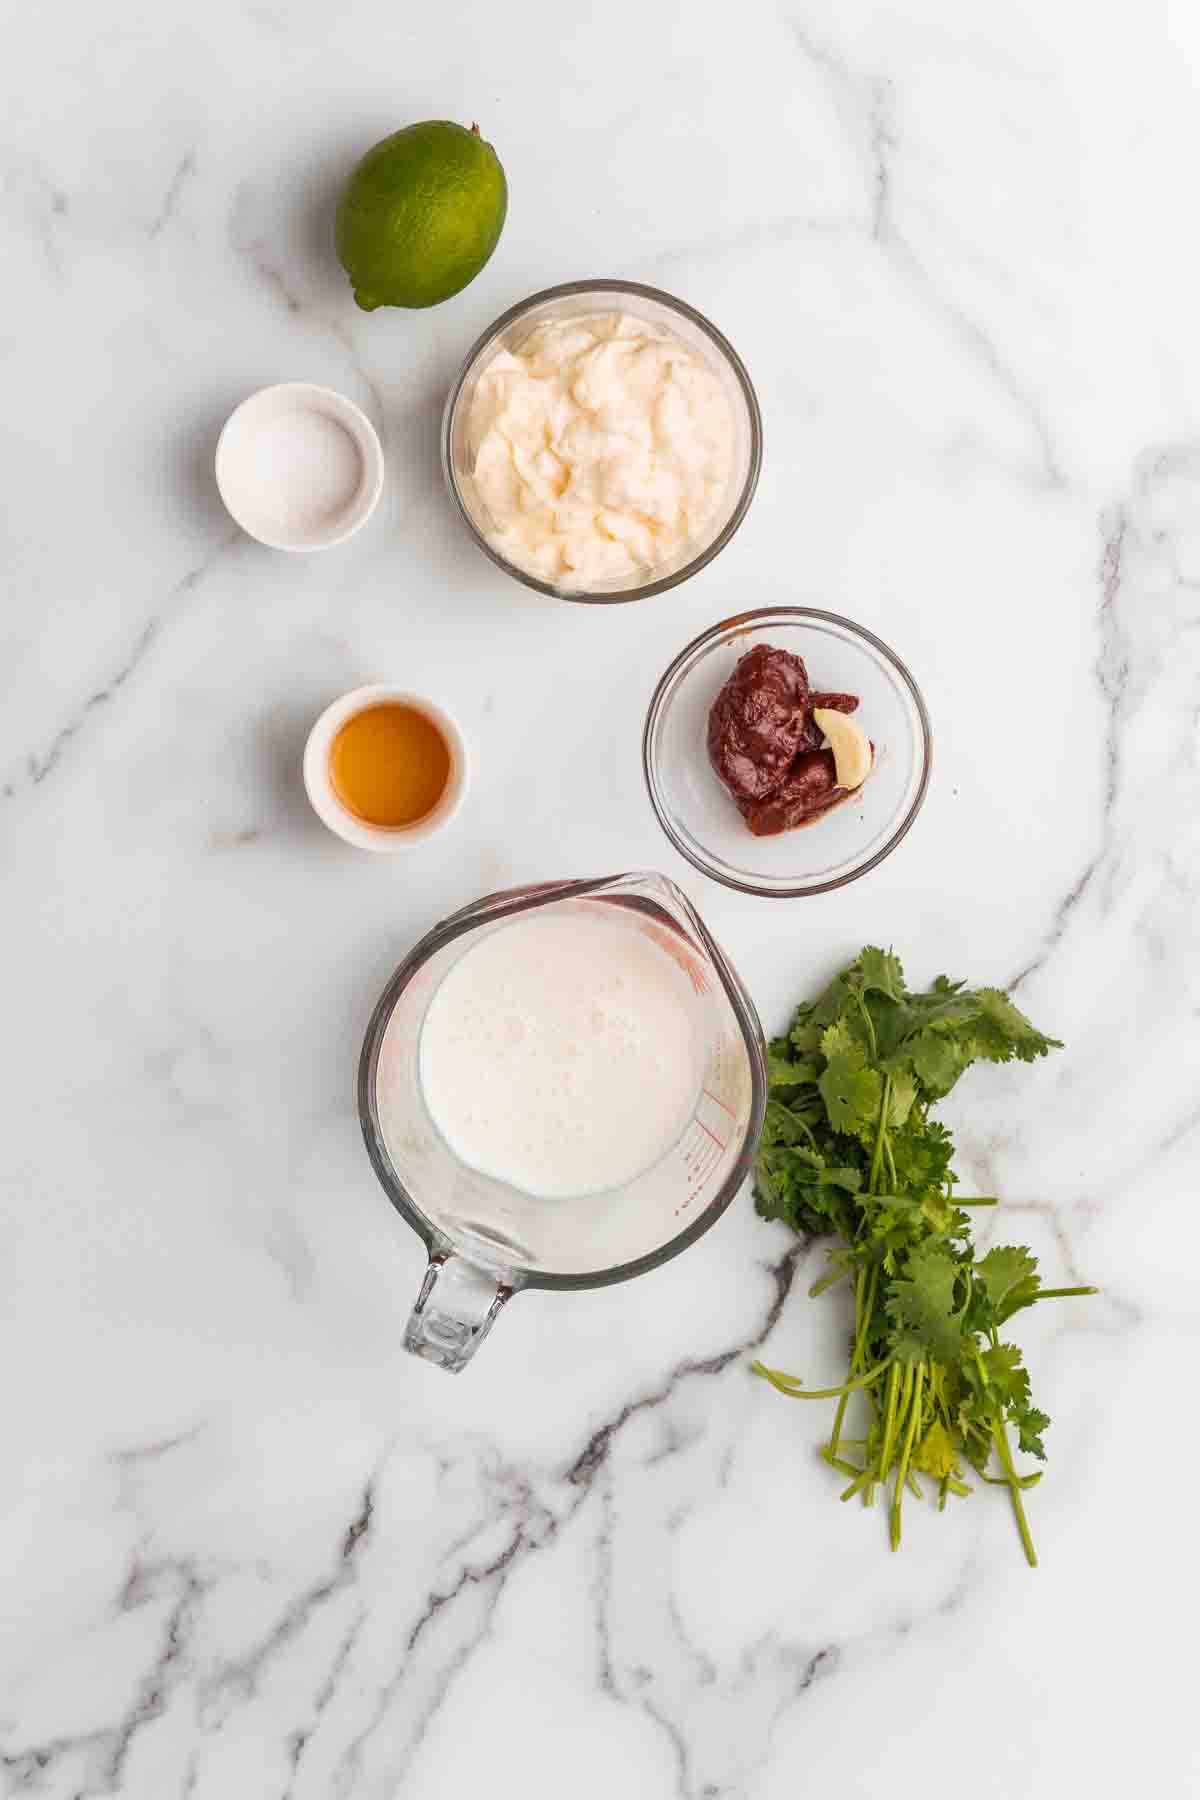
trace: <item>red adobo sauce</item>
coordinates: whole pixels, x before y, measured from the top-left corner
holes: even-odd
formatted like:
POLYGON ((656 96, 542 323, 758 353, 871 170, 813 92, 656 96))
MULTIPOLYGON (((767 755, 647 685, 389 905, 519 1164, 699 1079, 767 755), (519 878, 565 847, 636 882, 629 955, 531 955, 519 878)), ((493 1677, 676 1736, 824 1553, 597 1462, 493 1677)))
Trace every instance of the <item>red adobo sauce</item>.
POLYGON ((822 748, 823 734, 811 716, 817 707, 852 713, 859 705, 857 695, 811 690, 804 661, 791 652, 764 644, 756 646, 741 658, 710 709, 707 734, 708 750, 713 769, 736 803, 751 832, 762 837, 811 823, 849 797, 849 790, 838 787, 833 752, 822 748))

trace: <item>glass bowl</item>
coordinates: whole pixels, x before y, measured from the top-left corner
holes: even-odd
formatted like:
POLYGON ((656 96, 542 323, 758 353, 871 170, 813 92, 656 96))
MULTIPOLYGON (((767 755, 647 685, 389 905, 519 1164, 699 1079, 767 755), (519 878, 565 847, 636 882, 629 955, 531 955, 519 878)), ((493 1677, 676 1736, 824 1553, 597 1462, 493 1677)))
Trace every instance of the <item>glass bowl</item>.
POLYGON ((575 602, 611 604, 646 598, 675 586, 710 563, 731 538, 747 512, 757 484, 761 462, 762 424, 757 398, 742 360, 718 329, 693 308, 663 291, 636 283, 597 279, 559 285, 542 291, 517 304, 495 321, 473 345, 451 390, 443 419, 443 467, 448 486, 473 540, 497 567, 538 593, 575 602), (692 540, 672 559, 654 566, 641 583, 631 586, 616 582, 587 589, 549 583, 505 558, 489 540, 489 518, 475 483, 468 425, 477 379, 499 350, 515 351, 544 322, 613 311, 627 312, 671 333, 699 353, 720 378, 730 403, 736 434, 731 476, 727 492, 700 537, 692 540))
POLYGON ((688 645, 663 674, 651 702, 644 731, 643 762, 650 799, 663 830, 679 852, 701 872, 743 893, 789 897, 820 893, 846 884, 878 865, 905 836, 922 805, 931 772, 932 740, 928 713, 916 683, 896 654, 871 632, 839 615, 807 607, 760 609, 721 621, 688 645), (754 837, 708 761, 706 730, 711 705, 741 656, 759 644, 775 645, 803 657, 813 689, 855 693, 861 698, 856 718, 875 746, 875 764, 862 789, 809 825, 769 837, 754 837))

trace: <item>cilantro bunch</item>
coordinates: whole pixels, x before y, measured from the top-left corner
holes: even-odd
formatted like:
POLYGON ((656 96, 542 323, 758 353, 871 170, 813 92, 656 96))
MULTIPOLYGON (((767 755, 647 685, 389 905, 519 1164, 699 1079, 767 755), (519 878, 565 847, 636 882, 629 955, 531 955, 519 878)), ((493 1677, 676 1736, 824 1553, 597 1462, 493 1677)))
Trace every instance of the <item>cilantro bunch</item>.
POLYGON ((1034 1061, 1061 1045, 1040 1033, 1001 990, 970 990, 941 976, 927 993, 909 992, 896 956, 866 947, 814 1003, 799 1006, 788 1033, 769 1046, 770 1099, 756 1164, 756 1200, 763 1217, 784 1220, 799 1232, 836 1238, 814 1295, 845 1279, 854 1287, 855 1317, 847 1379, 838 1388, 815 1390, 756 1361, 753 1369, 789 1397, 838 1399, 825 1461, 850 1480, 841 1499, 890 1491, 890 1540, 898 1548, 904 1491, 921 1494, 921 1474, 936 1484, 939 1507, 971 1490, 963 1476, 968 1465, 985 1481, 1007 1486, 1027 1560, 1037 1565, 1022 1497, 1041 1475, 1017 1473, 1010 1430, 1020 1450, 1042 1460, 1048 1417, 1034 1406, 1020 1349, 1001 1335, 1016 1312, 1047 1298, 1097 1292, 1091 1287, 1044 1289, 1029 1249, 1003 1245, 975 1258, 969 1208, 996 1205, 995 1199, 956 1197, 952 1137, 930 1112, 975 1061, 1034 1061), (865 1438, 843 1435, 849 1398, 859 1392, 871 1409, 865 1438))

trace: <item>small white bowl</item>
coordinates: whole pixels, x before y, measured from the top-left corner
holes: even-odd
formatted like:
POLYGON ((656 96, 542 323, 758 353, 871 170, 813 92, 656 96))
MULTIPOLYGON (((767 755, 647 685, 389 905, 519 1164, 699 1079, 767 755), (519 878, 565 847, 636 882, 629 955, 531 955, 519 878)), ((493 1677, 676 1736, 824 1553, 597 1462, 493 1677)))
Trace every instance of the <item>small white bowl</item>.
POLYGON ((306 792, 316 814, 331 831, 353 846, 376 852, 405 850, 431 837, 449 823, 460 808, 468 786, 469 768, 465 740, 453 719, 437 704, 398 686, 379 684, 360 687, 335 700, 317 719, 307 739, 303 757, 303 776, 306 792), (333 784, 330 756, 335 735, 349 718, 371 706, 387 703, 402 703, 425 715, 443 736, 450 753, 450 772, 443 792, 433 810, 408 826, 388 827, 372 825, 358 818, 343 805, 333 784))
POLYGON ((384 458, 377 432, 361 409, 336 391, 302 381, 260 389, 239 405, 224 424, 215 452, 215 475, 222 500, 235 521, 251 536, 271 548, 304 552, 326 548, 346 540, 364 524, 374 510, 383 487, 384 458))

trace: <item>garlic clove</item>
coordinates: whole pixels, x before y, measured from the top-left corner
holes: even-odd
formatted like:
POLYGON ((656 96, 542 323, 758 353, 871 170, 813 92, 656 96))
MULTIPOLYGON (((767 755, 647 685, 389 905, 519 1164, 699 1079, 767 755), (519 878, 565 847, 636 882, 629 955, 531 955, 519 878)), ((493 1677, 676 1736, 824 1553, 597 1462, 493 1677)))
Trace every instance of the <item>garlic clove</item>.
POLYGON ((832 750, 834 756, 837 785, 846 790, 854 790, 861 786, 872 769, 873 755, 870 740, 851 716, 830 708, 815 708, 812 715, 815 723, 824 735, 826 747, 832 750))

